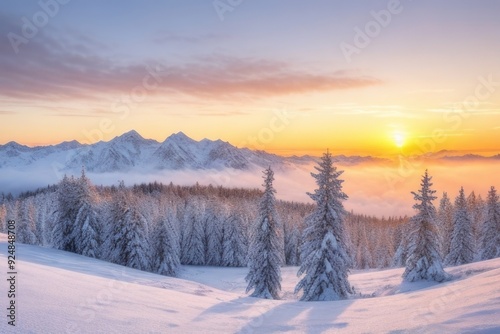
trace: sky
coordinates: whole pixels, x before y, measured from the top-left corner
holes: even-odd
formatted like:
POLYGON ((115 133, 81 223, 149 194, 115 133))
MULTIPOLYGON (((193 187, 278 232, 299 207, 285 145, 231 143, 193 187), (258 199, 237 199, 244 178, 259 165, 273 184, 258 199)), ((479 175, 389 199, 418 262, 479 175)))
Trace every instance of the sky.
POLYGON ((452 150, 492 155, 500 152, 500 2, 495 0, 417 1, 319 1, 231 0, 151 1, 40 0, 36 1, 3 1, 0 5, 0 144, 15 141, 29 146, 54 144, 75 139, 84 144, 109 139, 135 128, 143 137, 162 141, 172 133, 180 131, 195 139, 222 139, 238 146, 284 154, 319 154, 328 148, 335 154, 387 156, 402 154, 406 156, 441 150, 452 150))

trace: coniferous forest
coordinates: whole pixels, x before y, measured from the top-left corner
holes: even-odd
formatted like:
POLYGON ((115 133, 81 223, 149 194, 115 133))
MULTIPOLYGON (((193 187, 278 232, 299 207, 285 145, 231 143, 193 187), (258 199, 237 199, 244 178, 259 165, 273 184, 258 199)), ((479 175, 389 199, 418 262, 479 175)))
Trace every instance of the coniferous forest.
MULTIPOLYGON (((55 248, 84 255, 143 270, 173 276, 177 274, 180 264, 242 267, 248 264, 249 247, 252 242, 252 227, 258 219, 260 199, 264 193, 259 189, 227 188, 208 185, 180 186, 172 184, 151 183, 127 186, 121 181, 115 186, 95 186, 82 171, 81 177, 65 176, 58 184, 22 194, 15 198, 11 195, 1 195, 0 210, 1 231, 7 230, 5 224, 8 219, 15 219, 18 227, 18 242, 55 248)), ((456 265, 500 256, 500 210, 496 190, 492 186, 485 201, 473 191, 467 195, 461 188, 455 201, 445 192, 437 202, 435 218, 435 238, 439 254, 446 265, 456 265)), ((391 217, 381 218, 348 212, 344 218, 345 240, 350 267, 354 269, 381 268, 405 266, 412 246, 412 223, 410 217, 391 217)), ((307 219, 315 209, 316 205, 276 200, 279 239, 282 244, 284 265, 301 265, 300 251, 307 219)))

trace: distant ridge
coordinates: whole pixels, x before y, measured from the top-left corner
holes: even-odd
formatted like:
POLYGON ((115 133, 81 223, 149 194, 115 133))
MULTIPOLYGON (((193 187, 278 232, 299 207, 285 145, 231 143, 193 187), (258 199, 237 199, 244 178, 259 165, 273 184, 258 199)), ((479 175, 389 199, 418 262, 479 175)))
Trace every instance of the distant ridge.
MULTIPOLYGON (((88 145, 82 144, 75 140, 63 142, 57 145, 30 147, 12 141, 0 146, 0 168, 14 168, 18 170, 28 170, 40 167, 49 167, 56 168, 61 171, 79 171, 83 165, 88 171, 97 173, 116 172, 125 172, 133 169, 166 170, 221 170, 227 168, 239 170, 261 169, 271 166, 278 169, 308 165, 316 161, 317 157, 307 155, 286 157, 259 150, 251 150, 247 148, 238 148, 225 141, 204 139, 199 141, 194 140, 182 132, 173 133, 162 142, 142 137, 137 131, 132 130, 114 138, 107 142, 103 141, 88 145)), ((500 154, 490 157, 468 154, 460 156, 453 156, 451 151, 442 151, 430 156, 431 159, 446 160, 472 161, 477 160, 500 160, 500 154)), ((353 156, 337 155, 333 158, 338 164, 346 166, 372 162, 389 162, 389 160, 367 156, 353 156)))

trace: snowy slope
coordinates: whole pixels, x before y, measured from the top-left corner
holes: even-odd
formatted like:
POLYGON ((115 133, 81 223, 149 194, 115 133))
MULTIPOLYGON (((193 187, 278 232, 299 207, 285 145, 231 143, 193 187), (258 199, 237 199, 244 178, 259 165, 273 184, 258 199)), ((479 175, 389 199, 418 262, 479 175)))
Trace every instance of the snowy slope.
MULTIPOLYGON (((246 268, 183 267, 182 279, 159 276, 60 251, 17 244, 18 270, 18 326, 14 332, 3 319, 0 329, 2 333, 255 333, 289 332, 300 333, 361 333, 397 332, 402 333, 442 333, 455 332, 498 333, 500 329, 500 258, 448 269, 457 278, 453 281, 441 284, 425 283, 401 284, 402 269, 369 272, 363 271, 351 273, 350 281, 362 294, 375 296, 334 302, 297 302, 291 292, 298 279, 295 275, 297 268, 283 268, 283 287, 286 300, 276 301, 263 300, 247 297, 244 293, 246 268)), ((6 248, 5 235, 0 235, 1 263, 6 264, 6 248)), ((6 282, 2 278, 1 289, 6 292, 6 282)), ((8 301, 4 295, 3 304, 8 301)))

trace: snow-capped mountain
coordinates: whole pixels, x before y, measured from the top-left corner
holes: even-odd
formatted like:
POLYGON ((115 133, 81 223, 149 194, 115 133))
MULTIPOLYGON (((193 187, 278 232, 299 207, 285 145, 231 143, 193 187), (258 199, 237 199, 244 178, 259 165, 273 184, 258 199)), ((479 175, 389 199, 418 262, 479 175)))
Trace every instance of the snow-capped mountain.
MULTIPOLYGON (((43 166, 51 166, 61 171, 78 171, 83 167, 88 171, 96 173, 113 172, 124 172, 136 168, 154 170, 190 170, 211 169, 220 170, 226 168, 231 168, 239 170, 248 170, 255 167, 264 168, 271 166, 280 169, 289 166, 299 166, 309 164, 318 158, 310 156, 294 157, 284 157, 262 151, 256 151, 245 148, 238 148, 225 141, 204 139, 200 141, 193 140, 181 132, 170 135, 161 143, 154 140, 144 138, 135 131, 130 131, 107 142, 102 141, 89 145, 82 144, 76 141, 63 142, 57 145, 48 146, 30 147, 11 142, 0 146, 0 168, 14 168, 18 170, 28 170, 43 166)), ((334 157, 337 162, 348 165, 369 161, 377 159, 369 157, 347 157, 342 155, 334 157)))

